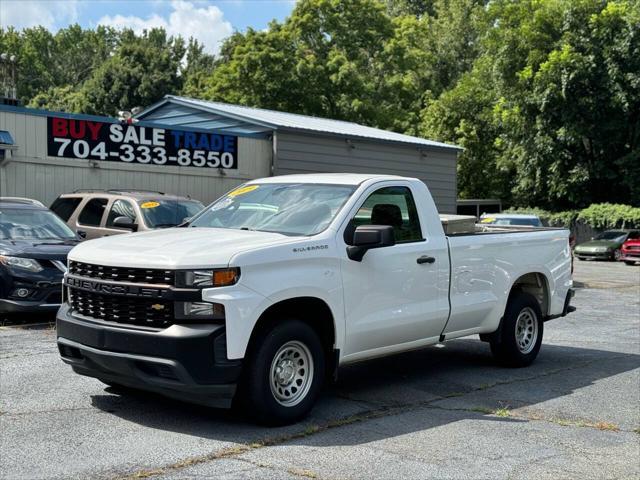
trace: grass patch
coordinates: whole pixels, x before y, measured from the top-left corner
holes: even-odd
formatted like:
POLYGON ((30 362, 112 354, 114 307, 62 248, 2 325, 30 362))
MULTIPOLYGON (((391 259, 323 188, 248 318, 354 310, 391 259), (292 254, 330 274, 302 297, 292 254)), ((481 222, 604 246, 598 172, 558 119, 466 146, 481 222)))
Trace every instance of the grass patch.
POLYGON ((620 429, 618 425, 612 423, 606 422, 598 422, 594 424, 593 423, 593 427, 604 431, 611 431, 618 432, 620 429))
POLYGON ((504 418, 509 417, 511 416, 511 412, 506 408, 502 407, 495 410, 494 413, 496 416, 504 418))
POLYGON ((471 411, 484 414, 493 414, 494 412, 494 410, 489 408, 483 407, 474 407, 470 409, 471 411))
POLYGON ((288 473, 297 476, 315 479, 317 476, 314 472, 310 470, 300 469, 295 469, 293 468, 288 470, 288 473))

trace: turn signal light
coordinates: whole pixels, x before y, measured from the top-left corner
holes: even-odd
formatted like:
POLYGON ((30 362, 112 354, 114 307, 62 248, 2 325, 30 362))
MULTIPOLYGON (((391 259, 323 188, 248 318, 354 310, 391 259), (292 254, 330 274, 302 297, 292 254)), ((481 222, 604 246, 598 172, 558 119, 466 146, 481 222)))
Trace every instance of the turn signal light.
POLYGON ((240 275, 240 269, 236 267, 232 268, 226 268, 206 270, 179 271, 176 276, 177 286, 202 288, 230 286, 238 282, 240 275))
POLYGON ((227 286, 235 284, 238 280, 239 276, 239 269, 235 268, 231 268, 227 269, 213 270, 213 286, 218 287, 227 286))

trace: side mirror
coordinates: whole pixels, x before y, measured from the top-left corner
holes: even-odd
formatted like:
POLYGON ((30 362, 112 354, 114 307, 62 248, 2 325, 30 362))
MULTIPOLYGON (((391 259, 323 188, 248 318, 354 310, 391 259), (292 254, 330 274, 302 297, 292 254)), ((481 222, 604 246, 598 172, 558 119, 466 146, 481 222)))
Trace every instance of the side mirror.
POLYGON ((363 258, 365 253, 370 249, 386 247, 395 245, 395 236, 393 227, 389 226, 373 225, 358 226, 354 232, 352 245, 347 247, 347 256, 352 260, 360 262, 363 258))
POLYGON ((137 226, 132 218, 125 216, 119 216, 114 219, 113 223, 113 227, 117 228, 126 229, 132 231, 137 231, 137 226))

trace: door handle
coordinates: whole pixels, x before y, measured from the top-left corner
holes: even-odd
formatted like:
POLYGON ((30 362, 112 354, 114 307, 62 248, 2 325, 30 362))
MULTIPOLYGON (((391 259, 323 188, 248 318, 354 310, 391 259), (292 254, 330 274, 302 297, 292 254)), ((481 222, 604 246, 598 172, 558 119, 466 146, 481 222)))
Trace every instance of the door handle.
POLYGON ((423 264, 427 263, 431 264, 435 262, 436 259, 434 257, 425 255, 418 258, 417 261, 418 264, 423 264))

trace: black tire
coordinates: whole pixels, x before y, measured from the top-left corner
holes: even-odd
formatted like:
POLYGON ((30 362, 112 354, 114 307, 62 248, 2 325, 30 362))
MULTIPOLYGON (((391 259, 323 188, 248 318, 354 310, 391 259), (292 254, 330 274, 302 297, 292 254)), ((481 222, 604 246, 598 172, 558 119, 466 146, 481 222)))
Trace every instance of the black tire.
POLYGON ((587 260, 583 257, 576 256, 578 257, 575 257, 579 259, 577 260, 583 261, 587 260))
POLYGON ((624 261, 625 264, 629 266, 634 266, 636 262, 634 261, 624 261))
MULTIPOLYGON (((269 426, 277 426, 295 423, 307 415, 312 408, 320 392, 325 375, 325 353, 319 335, 307 324, 294 318, 277 323, 261 333, 260 340, 251 346, 242 380, 238 390, 239 401, 246 411, 256 422, 269 426), (295 368, 286 370, 296 376, 287 384, 278 384, 274 376, 277 367, 276 356, 286 361, 303 362, 301 355, 310 359, 306 369, 295 364, 295 368), (296 384, 300 371, 308 375, 304 383, 296 384), (292 396, 290 400, 277 397, 279 389, 281 397, 289 392, 292 396), (294 353, 287 356, 287 349, 293 349, 294 353), (283 404, 293 400, 297 402, 289 405, 283 404), (295 356, 295 349, 299 349, 297 360, 295 356)), ((285 368, 289 368, 292 364, 285 364, 285 368)))
POLYGON ((503 365, 516 368, 528 366, 537 358, 542 342, 544 324, 539 304, 533 295, 522 292, 515 292, 510 296, 502 322, 500 335, 490 342, 491 351, 496 359, 503 365), (520 316, 522 315, 521 325, 526 324, 530 315, 534 317, 531 323, 531 338, 527 344, 528 335, 524 335, 523 340, 524 346, 517 341, 516 330, 520 316))
POLYGON ((618 261, 622 255, 621 249, 617 249, 615 250, 614 250, 610 258, 611 261, 618 261))

